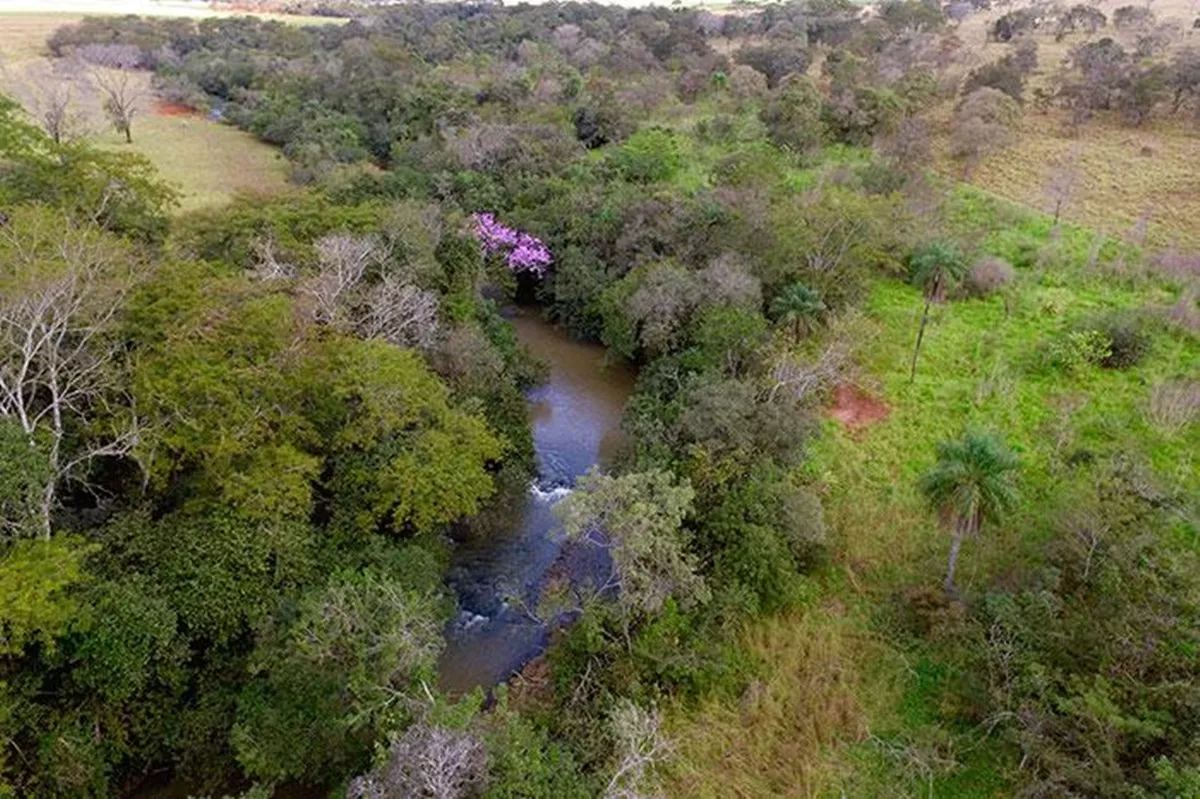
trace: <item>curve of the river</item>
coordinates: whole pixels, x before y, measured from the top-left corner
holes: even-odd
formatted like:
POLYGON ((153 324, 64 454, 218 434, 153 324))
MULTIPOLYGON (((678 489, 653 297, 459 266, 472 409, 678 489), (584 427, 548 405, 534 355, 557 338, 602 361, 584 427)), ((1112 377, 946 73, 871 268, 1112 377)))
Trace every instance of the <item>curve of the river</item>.
POLYGON ((530 614, 562 553, 562 536, 552 508, 570 489, 576 479, 595 465, 605 466, 620 443, 620 421, 624 405, 633 390, 634 379, 629 369, 606 363, 603 347, 571 340, 564 332, 539 319, 533 311, 515 311, 512 320, 521 343, 550 368, 547 380, 529 393, 538 477, 525 493, 499 500, 509 512, 502 521, 481 530, 457 545, 447 580, 459 599, 459 614, 447 630, 447 645, 439 662, 439 678, 442 688, 459 694, 480 685, 490 687, 508 678, 545 650, 550 630, 530 614))

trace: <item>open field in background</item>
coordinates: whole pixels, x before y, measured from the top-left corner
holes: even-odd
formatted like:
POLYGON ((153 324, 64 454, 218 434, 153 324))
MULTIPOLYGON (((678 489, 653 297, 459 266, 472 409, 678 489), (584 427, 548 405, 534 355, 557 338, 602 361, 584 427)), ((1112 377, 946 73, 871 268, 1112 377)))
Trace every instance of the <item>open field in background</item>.
POLYGON ((298 15, 242 10, 231 4, 215 6, 205 0, 0 0, 0 17, 13 14, 43 15, 50 13, 69 15, 117 15, 132 14, 165 17, 186 17, 197 18, 219 16, 237 16, 252 13, 256 16, 298 24, 338 24, 342 21, 334 17, 298 15))
MULTIPOLYGON (((164 179, 178 188, 182 195, 180 210, 184 211, 221 204, 240 192, 275 192, 287 188, 286 161, 277 149, 240 130, 197 115, 179 116, 160 113, 149 92, 150 73, 138 73, 137 78, 145 83, 148 97, 133 123, 134 144, 130 145, 106 123, 97 97, 89 103, 94 138, 104 147, 116 150, 129 148, 147 157, 159 171, 164 179)), ((0 1, 0 88, 19 95, 22 72, 28 65, 46 57, 45 41, 57 27, 77 21, 81 16, 69 14, 11 14, 3 12, 6 6, 0 1)), ((143 6, 158 8, 159 4, 144 1, 143 6)))
MULTIPOLYGON (((1185 113, 1174 119, 1157 116, 1142 127, 1129 127, 1118 120, 1097 118, 1085 124, 1076 137, 1063 132, 1066 115, 1057 109, 1042 113, 1030 103, 1035 87, 1046 87, 1072 48, 1089 40, 1083 33, 1072 34, 1059 43, 1048 26, 1034 35, 1038 45, 1039 68, 1027 87, 1025 113, 1015 137, 1015 145, 979 164, 968 178, 972 184, 1038 209, 1046 206, 1044 187, 1052 167, 1076 154, 1081 178, 1074 200, 1064 209, 1064 217, 1107 234, 1124 236, 1145 216, 1147 241, 1160 246, 1200 247, 1200 142, 1200 126, 1185 113)), ((971 67, 1000 59, 1015 46, 1009 43, 986 42, 986 30, 1004 10, 972 14, 956 31, 968 53, 971 67)), ((1200 45, 1200 31, 1192 31, 1191 24, 1200 13, 1198 0, 1156 0, 1152 7, 1160 23, 1175 23, 1181 29, 1171 49, 1200 45)), ((963 170, 947 155, 951 102, 934 112, 936 167, 944 174, 961 179, 963 170)), ((1111 36, 1131 51, 1137 34, 1116 31, 1111 25, 1089 38, 1111 36)), ((1106 0, 1096 6, 1111 18, 1114 9, 1127 4, 1124 0, 1106 0)))

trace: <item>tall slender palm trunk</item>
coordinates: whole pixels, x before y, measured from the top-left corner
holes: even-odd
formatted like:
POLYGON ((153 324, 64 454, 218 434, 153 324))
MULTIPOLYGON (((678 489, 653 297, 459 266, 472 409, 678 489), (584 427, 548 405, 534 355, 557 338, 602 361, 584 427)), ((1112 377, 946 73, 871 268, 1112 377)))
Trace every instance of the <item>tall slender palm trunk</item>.
POLYGON ((930 308, 932 301, 928 296, 926 300, 912 359, 910 375, 910 383, 915 381, 915 374, 920 351, 929 316, 930 308))
POLYGON ((948 561, 947 573, 943 585, 945 593, 950 596, 958 595, 954 580, 958 560, 964 536, 964 532, 960 526, 956 525, 952 540, 948 561))

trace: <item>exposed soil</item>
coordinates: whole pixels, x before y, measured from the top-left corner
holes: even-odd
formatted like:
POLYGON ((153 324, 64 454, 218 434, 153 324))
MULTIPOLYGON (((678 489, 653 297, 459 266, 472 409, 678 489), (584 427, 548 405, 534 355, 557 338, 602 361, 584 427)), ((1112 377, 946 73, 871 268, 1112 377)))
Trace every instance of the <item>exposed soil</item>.
POLYGON ((834 403, 830 410, 830 416, 852 431, 860 430, 887 417, 890 412, 890 407, 882 401, 867 394, 854 385, 844 383, 837 386, 834 391, 834 403))
POLYGON ((174 117, 187 117, 200 116, 199 112, 187 106, 181 104, 162 101, 155 101, 153 107, 153 111, 157 116, 174 117))

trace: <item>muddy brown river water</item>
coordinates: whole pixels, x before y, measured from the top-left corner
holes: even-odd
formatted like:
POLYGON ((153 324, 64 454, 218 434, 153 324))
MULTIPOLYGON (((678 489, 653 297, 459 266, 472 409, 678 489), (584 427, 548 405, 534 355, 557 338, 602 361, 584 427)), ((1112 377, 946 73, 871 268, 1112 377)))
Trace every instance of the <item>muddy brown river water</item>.
POLYGON ((529 393, 538 475, 529 488, 504 499, 510 512, 504 521, 458 544, 447 580, 459 599, 459 614, 447 630, 447 646, 438 664, 441 688, 457 693, 502 682, 546 649, 550 630, 530 615, 555 565, 576 572, 601 568, 585 557, 572 559, 565 567, 559 563, 563 543, 552 506, 570 491, 575 479, 596 465, 606 466, 621 443, 620 422, 623 408, 634 388, 633 372, 617 364, 606 364, 603 347, 571 340, 564 332, 539 319, 534 311, 520 310, 511 318, 522 343, 550 368, 547 380, 529 393))

